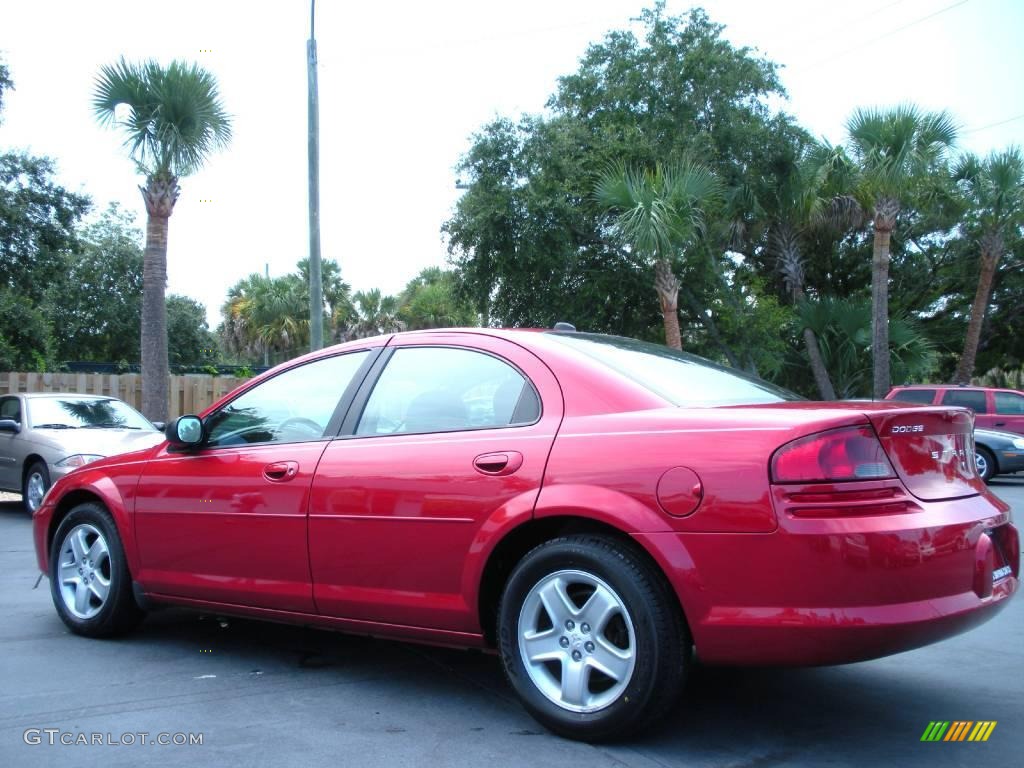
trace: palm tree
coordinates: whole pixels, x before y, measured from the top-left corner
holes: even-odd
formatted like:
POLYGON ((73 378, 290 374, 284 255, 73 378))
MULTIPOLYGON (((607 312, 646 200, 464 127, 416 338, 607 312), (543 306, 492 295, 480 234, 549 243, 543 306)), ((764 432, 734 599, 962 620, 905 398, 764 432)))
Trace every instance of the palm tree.
MULTIPOLYGON (((834 170, 842 161, 841 152, 826 144, 812 146, 785 170, 774 189, 768 227, 767 250, 775 259, 786 289, 794 303, 798 307, 808 301, 805 289, 804 243, 811 231, 828 227, 841 228, 858 219, 859 207, 847 205, 848 198, 834 194, 833 178, 834 170)), ((813 376, 822 400, 834 400, 836 395, 814 328, 801 321, 804 341, 813 376)), ((796 316, 800 319, 805 315, 799 311, 796 316)))
POLYGON ((349 330, 349 338, 360 338, 396 332, 404 330, 404 324, 399 318, 398 313, 399 309, 397 297, 382 295, 380 289, 373 289, 365 292, 356 292, 353 297, 356 310, 356 320, 349 330))
POLYGON ((963 351, 954 378, 954 383, 969 383, 974 370, 983 325, 996 272, 1006 246, 1006 237, 1016 232, 1024 221, 1024 158, 1017 147, 998 153, 993 152, 982 162, 976 156, 968 154, 958 163, 954 171, 954 178, 960 186, 970 206, 970 212, 964 228, 976 237, 980 253, 980 268, 977 288, 971 311, 963 351))
POLYGON ((122 58, 118 63, 103 67, 97 79, 93 99, 94 112, 100 124, 120 127, 127 135, 125 143, 140 172, 146 176, 146 185, 140 188, 148 216, 144 256, 141 340, 143 413, 152 420, 166 421, 168 402, 168 360, 165 294, 168 221, 179 195, 179 178, 195 172, 215 150, 227 144, 231 134, 231 121, 221 102, 215 77, 195 64, 176 61, 165 67, 152 60, 140 63, 129 63, 122 58), (115 114, 120 105, 127 107, 127 117, 120 121, 115 114))
POLYGON ((890 239, 902 206, 921 193, 942 167, 946 151, 956 142, 957 130, 952 120, 945 112, 931 113, 922 111, 914 105, 903 105, 890 110, 862 109, 855 111, 847 123, 850 149, 855 166, 853 195, 872 221, 874 238, 872 265, 872 325, 873 397, 883 399, 890 387, 888 295, 888 278, 890 258, 890 239))
POLYGON ((638 255, 654 262, 654 287, 659 299, 664 323, 666 345, 676 349, 682 349, 678 310, 679 280, 673 271, 672 261, 703 229, 702 209, 720 196, 720 184, 712 171, 696 163, 685 162, 666 166, 658 165, 653 169, 638 170, 619 165, 610 166, 599 178, 593 196, 600 207, 615 214, 614 225, 617 234, 638 255))

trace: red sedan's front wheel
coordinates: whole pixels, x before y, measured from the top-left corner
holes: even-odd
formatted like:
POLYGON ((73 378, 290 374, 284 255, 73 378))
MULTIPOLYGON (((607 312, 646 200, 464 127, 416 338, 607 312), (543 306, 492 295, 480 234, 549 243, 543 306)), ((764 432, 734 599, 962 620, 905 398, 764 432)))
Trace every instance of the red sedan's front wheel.
POLYGON ((690 642, 676 601, 656 569, 629 545, 604 536, 578 535, 555 539, 534 549, 516 566, 506 586, 499 612, 500 650, 506 674, 530 713, 549 729, 563 736, 591 741, 615 739, 650 724, 666 712, 681 690, 690 642))

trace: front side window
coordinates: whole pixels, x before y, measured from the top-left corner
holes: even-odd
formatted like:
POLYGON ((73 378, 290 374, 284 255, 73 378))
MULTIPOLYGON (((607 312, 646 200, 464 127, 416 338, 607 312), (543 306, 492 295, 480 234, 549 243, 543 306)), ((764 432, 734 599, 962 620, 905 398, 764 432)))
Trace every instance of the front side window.
POLYGON ((207 418, 207 445, 212 447, 267 443, 287 443, 319 440, 325 437, 325 431, 343 394, 370 353, 365 350, 317 360, 286 371, 250 389, 207 418))
POLYGON ((19 398, 15 397, 7 397, 0 399, 0 419, 10 419, 20 423, 21 419, 19 398))
POLYGON ((892 399, 903 402, 929 405, 933 403, 936 391, 933 389, 908 389, 906 390, 900 390, 895 393, 892 399))
POLYGON ((985 392, 976 390, 948 390, 943 397, 942 405, 965 407, 970 409, 977 413, 983 413, 987 412, 985 392))
POLYGON ((1012 393, 994 392, 995 404, 995 410, 997 414, 1006 415, 1024 415, 1024 396, 1012 393))
POLYGON ((356 435, 405 434, 502 427, 534 423, 540 417, 540 401, 531 383, 514 367, 491 355, 464 349, 433 347, 411 347, 396 350, 375 386, 358 424, 356 435))

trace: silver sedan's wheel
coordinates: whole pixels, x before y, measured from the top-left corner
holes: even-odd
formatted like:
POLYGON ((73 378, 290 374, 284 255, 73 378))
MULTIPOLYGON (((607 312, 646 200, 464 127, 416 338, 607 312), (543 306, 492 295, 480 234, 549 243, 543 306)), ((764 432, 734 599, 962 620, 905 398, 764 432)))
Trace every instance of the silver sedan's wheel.
POLYGON ((41 506, 46 490, 44 480, 39 472, 31 473, 26 484, 27 488, 27 502, 30 510, 34 512, 41 506))
POLYGON ((27 475, 25 475, 22 492, 24 505, 29 513, 34 514, 41 506, 50 484, 48 471, 44 463, 37 461, 29 469, 27 475))
POLYGON ((636 637, 633 622, 621 597, 605 582, 593 574, 578 570, 561 570, 549 575, 537 583, 526 596, 519 617, 519 650, 527 673, 538 690, 551 701, 565 710, 581 713, 595 712, 615 702, 628 687, 636 661, 636 637))
POLYGON ((57 569, 60 596, 68 612, 78 619, 91 619, 101 611, 108 598, 111 585, 111 561, 109 547, 101 531, 95 525, 84 523, 76 526, 67 532, 60 546, 60 557, 57 569))

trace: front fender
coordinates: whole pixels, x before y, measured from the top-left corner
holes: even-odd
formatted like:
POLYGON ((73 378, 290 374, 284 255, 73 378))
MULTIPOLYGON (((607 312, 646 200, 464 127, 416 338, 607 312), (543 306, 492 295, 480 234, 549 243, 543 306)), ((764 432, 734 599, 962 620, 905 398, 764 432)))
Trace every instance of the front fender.
POLYGON ((38 529, 36 537, 37 557, 42 571, 48 571, 49 548, 56 530, 64 516, 77 504, 92 498, 105 506, 115 522, 129 568, 132 573, 139 573, 138 550, 131 519, 138 477, 135 473, 125 476, 109 476, 107 468, 94 470, 85 467, 64 477, 55 485, 40 512, 42 527, 38 529))

